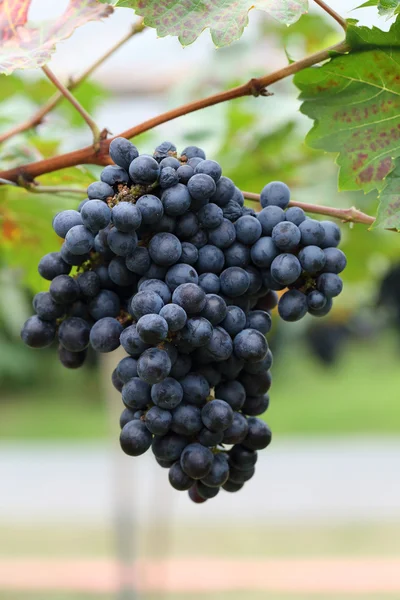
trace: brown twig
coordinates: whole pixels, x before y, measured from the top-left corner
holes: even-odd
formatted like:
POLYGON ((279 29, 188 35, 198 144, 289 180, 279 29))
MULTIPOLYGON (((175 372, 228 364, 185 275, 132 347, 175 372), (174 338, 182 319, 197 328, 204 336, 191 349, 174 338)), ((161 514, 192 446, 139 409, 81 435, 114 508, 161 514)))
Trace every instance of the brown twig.
MULTIPOLYGON (((295 201, 291 201, 288 205, 302 208, 305 212, 323 215, 338 219, 344 222, 350 222, 371 225, 375 222, 375 218, 362 212, 355 207, 347 208, 338 208, 295 201)), ((261 195, 249 192, 243 192, 245 199, 259 203, 260 201, 260 196, 261 195)))
MULTIPOLYGON (((0 144, 16 135, 23 132, 36 127, 42 123, 45 116, 53 110, 65 96, 59 91, 57 91, 33 116, 0 135, 0 144)), ((144 30, 145 26, 142 18, 132 26, 130 31, 113 46, 109 49, 85 71, 76 79, 71 78, 66 86, 67 89, 71 91, 76 88, 84 81, 91 76, 94 71, 113 54, 136 34, 144 30)))
MULTIPOLYGON (((347 42, 342 42, 333 47, 320 51, 263 77, 251 80, 245 84, 200 100, 189 103, 148 120, 115 136, 120 137, 131 138, 181 116, 233 99, 251 95, 262 95, 266 93, 267 86, 271 85, 308 67, 326 60, 334 53, 346 53, 349 49, 347 42)), ((106 165, 111 163, 108 153, 109 145, 113 138, 101 140, 97 152, 90 146, 65 154, 53 157, 0 172, 0 177, 16 181, 22 176, 28 182, 43 174, 82 164, 89 164, 106 165)))
MULTIPOLYGON (((0 143, 1 143, 20 133, 36 127, 42 123, 45 116, 53 110, 60 102, 65 97, 59 90, 31 117, 26 121, 17 125, 9 130, 0 135, 0 143)), ((136 34, 141 32, 145 27, 141 18, 138 22, 133 25, 130 31, 113 46, 108 50, 83 73, 76 79, 70 79, 66 88, 71 91, 76 88, 84 81, 104 62, 130 39, 136 34)))
POLYGON ((99 145, 101 137, 101 132, 99 128, 93 119, 90 115, 78 101, 75 97, 70 91, 56 76, 47 65, 42 67, 42 70, 49 79, 59 90, 62 94, 70 103, 82 117, 85 121, 91 130, 93 134, 94 147, 99 145))
POLYGON ((322 0, 314 0, 319 6, 337 22, 344 30, 345 31, 347 31, 347 24, 346 20, 333 9, 329 6, 322 0))

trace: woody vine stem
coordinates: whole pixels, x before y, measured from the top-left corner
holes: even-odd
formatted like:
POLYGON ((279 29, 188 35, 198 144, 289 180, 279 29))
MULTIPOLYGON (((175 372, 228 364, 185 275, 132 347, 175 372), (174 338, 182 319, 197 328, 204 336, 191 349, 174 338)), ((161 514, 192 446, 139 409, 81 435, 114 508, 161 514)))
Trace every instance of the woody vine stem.
MULTIPOLYGON (((59 89, 56 99, 49 101, 45 111, 0 137, 1 141, 40 123, 45 115, 57 104, 62 95, 70 101, 85 119, 94 134, 94 144, 81 149, 0 172, 0 185, 5 181, 17 184, 39 193, 51 191, 47 187, 36 185, 35 179, 41 175, 77 165, 86 164, 106 165, 112 162, 109 156, 109 146, 112 139, 99 134, 99 130, 91 118, 76 101, 69 90, 77 84, 65 86, 45 67, 44 72, 49 76, 59 89)), ((270 74, 250 80, 244 84, 183 105, 152 118, 122 132, 115 136, 129 139, 179 117, 228 101, 247 96, 270 96, 268 87, 305 69, 329 59, 335 53, 344 54, 351 49, 345 40, 333 46, 294 62, 270 74)), ((371 225, 375 219, 354 208, 345 209, 293 202, 292 205, 301 206, 310 213, 315 213, 337 218, 343 221, 361 223, 371 225)), ((91 67, 78 81, 79 83, 113 52, 134 35, 145 29, 142 18, 133 27, 130 33, 91 67)), ((322 0, 314 1, 346 31, 347 22, 322 0)), ((245 198, 258 202, 258 195, 245 191, 245 198)), ((51 192, 67 192, 65 188, 59 189, 52 187, 51 192)), ((81 190, 73 189, 68 193, 80 193, 81 190)))

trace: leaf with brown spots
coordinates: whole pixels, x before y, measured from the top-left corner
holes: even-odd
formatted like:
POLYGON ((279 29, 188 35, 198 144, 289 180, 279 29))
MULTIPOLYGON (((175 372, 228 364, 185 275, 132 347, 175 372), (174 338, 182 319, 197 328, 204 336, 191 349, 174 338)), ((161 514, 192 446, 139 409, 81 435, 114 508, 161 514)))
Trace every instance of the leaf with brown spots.
POLYGON ((395 168, 386 179, 387 184, 380 195, 380 203, 378 209, 376 220, 372 228, 376 228, 395 229, 400 230, 400 158, 396 162, 395 168))
POLYGON ((70 0, 65 12, 56 20, 51 22, 46 21, 38 25, 29 24, 26 17, 32 0, 0 0, 0 73, 9 75, 16 69, 25 69, 41 67, 49 61, 57 43, 71 35, 76 28, 93 20, 98 20, 111 14, 113 10, 111 6, 100 5, 96 0, 70 0))
POLYGON ((164 37, 168 35, 177 36, 182 45, 186 46, 194 42, 204 29, 209 28, 214 44, 218 47, 227 45, 240 38, 248 22, 248 12, 252 9, 258 9, 266 12, 276 19, 288 25, 298 20, 308 10, 308 0, 99 0, 102 2, 106 1, 117 7, 128 7, 134 9, 137 15, 144 17, 145 24, 156 29, 159 36, 164 37))
POLYGON ((335 57, 320 67, 309 68, 295 76, 295 82, 301 91, 300 99, 304 101, 300 110, 314 121, 314 126, 307 137, 308 144, 315 148, 331 152, 339 152, 337 160, 340 167, 339 180, 339 190, 354 190, 361 189, 368 192, 374 189, 382 190, 385 185, 385 179, 394 167, 394 159, 400 156, 400 35, 398 35, 400 24, 396 22, 390 32, 385 33, 375 29, 359 28, 351 27, 351 38, 356 39, 356 29, 361 30, 359 40, 363 38, 365 50, 353 50, 349 54, 335 57), (387 45, 373 47, 373 31, 380 32, 376 36, 380 43, 386 41, 387 45), (371 34, 366 38, 365 30, 371 34))

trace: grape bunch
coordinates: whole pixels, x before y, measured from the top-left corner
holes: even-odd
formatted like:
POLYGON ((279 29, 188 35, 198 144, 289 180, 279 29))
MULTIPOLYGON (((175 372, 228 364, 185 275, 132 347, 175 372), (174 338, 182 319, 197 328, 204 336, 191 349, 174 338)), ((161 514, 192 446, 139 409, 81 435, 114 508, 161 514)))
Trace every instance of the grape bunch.
POLYGON ((121 345, 128 355, 117 364, 112 376, 114 386, 121 392, 124 409, 120 417, 122 451, 136 457, 151 448, 159 465, 169 469, 169 481, 176 490, 188 490, 191 499, 198 504, 217 495, 221 488, 235 493, 254 475, 258 452, 271 444, 271 430, 259 417, 268 409, 272 356, 266 338, 271 326, 270 311, 278 305, 278 313, 286 321, 296 321, 307 315, 324 316, 332 309, 332 299, 343 290, 339 274, 346 265, 345 255, 338 249, 340 230, 335 223, 308 218, 300 207, 289 207, 290 191, 281 181, 267 184, 260 194, 262 209, 259 213, 245 206, 243 194, 215 161, 207 159, 203 150, 194 146, 187 147, 179 158, 175 146, 167 141, 156 148, 153 156, 141 154, 131 142, 117 137, 110 143, 110 156, 115 164, 104 167, 100 181, 88 185, 87 196, 76 210, 63 210, 53 219, 53 229, 64 241, 59 251, 45 255, 38 265, 40 275, 51 282, 48 292, 39 292, 32 301, 36 314, 25 323, 21 337, 29 347, 42 348, 51 345, 57 336, 59 359, 66 368, 78 368, 84 363, 89 344, 97 352, 111 352, 121 345))

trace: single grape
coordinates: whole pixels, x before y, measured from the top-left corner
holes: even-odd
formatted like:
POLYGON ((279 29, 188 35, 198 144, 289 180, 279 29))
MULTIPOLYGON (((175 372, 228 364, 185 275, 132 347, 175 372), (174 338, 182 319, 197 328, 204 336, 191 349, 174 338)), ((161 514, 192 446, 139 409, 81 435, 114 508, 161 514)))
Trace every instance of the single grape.
POLYGON ((345 268, 347 264, 347 260, 345 254, 341 250, 337 248, 330 247, 324 249, 323 252, 325 256, 325 261, 323 269, 324 272, 332 273, 337 274, 341 273, 345 268))
POLYGON ((221 443, 225 432, 212 432, 205 427, 203 428, 197 435, 197 441, 204 446, 209 447, 215 447, 221 443))
POLYGON ((150 403, 151 399, 150 392, 151 388, 149 384, 143 381, 138 377, 133 377, 124 384, 122 388, 122 400, 126 406, 134 410, 143 409, 150 403))
POLYGON ((168 325, 165 319, 159 315, 155 314, 146 314, 139 319, 137 323, 137 331, 143 342, 150 344, 156 344, 166 339, 168 332, 168 325))
POLYGON ((60 361, 63 366, 69 369, 73 369, 80 368, 84 364, 87 354, 86 350, 79 352, 71 352, 67 350, 61 346, 59 346, 58 351, 58 357, 60 361))
POLYGON ((243 269, 239 267, 229 267, 222 272, 220 276, 221 288, 222 293, 232 298, 235 298, 244 294, 245 294, 249 287, 250 283, 250 279, 248 273, 243 269))
POLYGON ((237 412, 234 412, 232 425, 224 431, 223 444, 233 444, 242 443, 246 438, 248 434, 249 430, 247 419, 241 414, 237 412))
POLYGON ((136 206, 140 211, 142 219, 142 223, 146 225, 153 225, 159 221, 162 217, 164 213, 164 208, 162 203, 159 198, 153 195, 147 194, 149 195, 144 195, 139 198, 136 203, 136 206))
POLYGON ((252 469, 255 465, 257 461, 258 457, 257 452, 246 447, 240 444, 233 447, 229 453, 229 463, 234 467, 239 470, 244 470, 244 471, 252 469))
POLYGON ((96 296, 100 292, 101 288, 101 284, 100 279, 97 273, 93 271, 86 271, 79 274, 76 280, 79 286, 80 294, 88 298, 92 298, 96 296))
POLYGON ((77 225, 82 225, 82 219, 81 215, 78 211, 74 210, 65 210, 56 214, 53 220, 52 226, 57 235, 62 238, 65 238, 69 230, 73 227, 77 225))
POLYGON ((200 275, 198 285, 207 293, 213 293, 218 294, 220 290, 220 280, 217 274, 207 272, 200 275))
POLYGON ((180 330, 185 326, 187 319, 186 313, 183 308, 176 304, 167 304, 166 306, 162 307, 159 314, 165 319, 168 325, 168 329, 172 332, 176 332, 180 330))
POLYGON ((159 165, 155 159, 149 156, 145 155, 140 155, 131 162, 129 168, 129 175, 134 183, 143 185, 152 184, 156 182, 159 176, 159 172, 160 168, 159 165))
POLYGON ((138 420, 134 420, 128 422, 123 428, 120 435, 120 444, 124 453, 130 456, 138 456, 145 453, 150 447, 152 443, 152 435, 142 421, 138 420))
POLYGON ((324 248, 337 247, 341 240, 341 231, 339 226, 335 223, 331 221, 321 221, 320 224, 323 227, 325 235, 320 245, 321 248, 326 249, 324 248))
POLYGON ((249 248, 243 244, 239 242, 235 241, 229 248, 225 249, 224 253, 225 259, 225 263, 226 267, 238 267, 245 268, 249 265, 251 257, 249 248))
POLYGON ((234 225, 229 220, 224 218, 221 224, 217 227, 209 231, 209 243, 219 248, 224 249, 228 248, 234 242, 236 238, 236 230, 234 225))
POLYGON ((97 321, 93 326, 90 332, 90 342, 94 350, 105 353, 110 352, 119 347, 120 343, 120 336, 123 329, 122 325, 114 318, 110 317, 106 317, 97 321))
POLYGON ((271 237, 262 237, 251 247, 251 257, 252 261, 256 267, 263 268, 269 268, 274 259, 279 255, 279 250, 273 241, 271 237))
POLYGON ((185 474, 180 465, 180 462, 175 462, 171 467, 169 471, 169 482, 173 488, 179 491, 184 491, 188 490, 192 487, 195 482, 195 480, 185 474))
POLYGON ((125 233, 129 233, 138 229, 142 222, 142 214, 138 207, 128 202, 121 202, 113 207, 111 214, 112 222, 116 229, 125 233))
POLYGON ((230 200, 234 197, 236 189, 234 184, 232 180, 224 176, 221 176, 216 185, 216 190, 210 200, 214 203, 221 207, 226 206, 230 200))
POLYGON ((254 310, 249 313, 247 317, 246 328, 249 329, 254 329, 260 332, 265 335, 270 331, 272 324, 271 318, 269 314, 265 311, 259 310, 254 310))
POLYGON ((179 178, 179 182, 186 185, 190 179, 194 174, 194 168, 187 164, 183 164, 177 169, 177 173, 179 178))
POLYGON ((108 165, 102 171, 100 177, 101 181, 111 186, 113 186, 119 183, 124 184, 129 184, 129 176, 126 170, 118 166, 108 165))
POLYGON ((191 197, 187 187, 181 183, 175 185, 164 190, 161 195, 161 199, 164 211, 167 215, 174 216, 184 215, 189 208, 191 203, 191 197))
POLYGON ((128 356, 122 359, 121 359, 116 368, 117 374, 119 378, 123 383, 127 383, 131 379, 137 376, 137 361, 133 358, 128 356))
POLYGON ((232 425, 233 419, 233 411, 230 405, 225 400, 216 399, 209 402, 202 408, 201 417, 204 425, 211 431, 217 432, 225 430, 232 425))
POLYGON ((107 242, 111 250, 118 256, 126 257, 131 254, 135 250, 138 241, 137 236, 135 232, 126 233, 120 231, 113 227, 108 233, 107 242))
POLYGON ((242 407, 242 411, 244 415, 251 416, 257 416, 262 414, 268 409, 269 405, 269 395, 267 394, 256 396, 247 396, 245 402, 242 407))
POLYGON ((223 221, 224 217, 223 212, 221 208, 215 204, 209 203, 201 208, 197 214, 198 220, 201 225, 206 229, 213 229, 219 226, 223 221))
POLYGON ((157 146, 153 154, 154 158, 158 161, 162 161, 163 159, 175 154, 177 149, 175 145, 172 143, 168 141, 164 141, 164 142, 157 146))
POLYGON ((192 158, 199 158, 202 160, 206 159, 206 156, 204 150, 196 146, 188 146, 183 150, 181 155, 183 159, 189 160, 192 158))
POLYGON ((291 222, 298 226, 304 221, 306 220, 306 216, 303 210, 299 207, 292 207, 288 209, 287 210, 285 214, 286 218, 286 220, 291 222))
POLYGON ((307 296, 307 301, 309 309, 315 310, 319 310, 323 309, 327 302, 327 297, 322 293, 317 290, 312 290, 307 296))
POLYGON ((40 292, 36 294, 33 300, 33 307, 38 316, 43 320, 52 321, 63 316, 65 309, 62 305, 56 303, 49 292, 40 292))
POLYGON ((248 433, 246 438, 242 443, 243 446, 251 450, 260 450, 266 448, 270 444, 272 436, 271 431, 268 426, 264 422, 259 419, 255 417, 250 417, 247 419, 248 427, 248 433))
POLYGON ((66 235, 65 240, 65 244, 68 251, 75 255, 84 255, 88 253, 93 248, 94 244, 94 237, 92 233, 83 225, 75 225, 70 229, 66 235))
POLYGON ((170 411, 162 409, 157 406, 153 406, 147 412, 145 418, 145 422, 146 426, 151 433, 158 435, 165 435, 170 429, 172 422, 172 415, 170 411))
POLYGON ((257 218, 262 228, 262 234, 265 236, 271 236, 273 230, 276 225, 286 220, 286 216, 284 211, 278 206, 268 206, 257 214, 257 218))
POLYGON ((122 412, 120 416, 120 420, 119 422, 121 430, 128 422, 135 420, 137 420, 137 418, 135 415, 139 412, 141 413, 142 411, 135 411, 129 408, 125 408, 122 412))
POLYGON ((235 225, 237 240, 243 244, 252 245, 261 237, 262 233, 262 228, 261 224, 259 220, 251 216, 242 216, 236 221, 235 225))
POLYGON ((184 242, 181 244, 182 248, 182 253, 179 262, 193 266, 197 263, 199 251, 194 245, 188 242, 184 242))
POLYGON ((337 274, 331 273, 323 273, 318 277, 317 282, 317 287, 319 291, 323 293, 326 297, 331 298, 338 296, 342 291, 343 287, 343 283, 341 279, 337 274))
POLYGON ((124 329, 120 337, 120 342, 125 351, 133 357, 138 358, 149 346, 142 341, 139 336, 137 330, 136 323, 124 329))
POLYGON ((49 289, 51 296, 55 302, 64 305, 69 304, 73 302, 78 298, 79 294, 79 287, 77 283, 73 278, 68 275, 60 275, 55 277, 52 281, 49 289))
POLYGON ((177 221, 175 233, 179 239, 187 239, 192 237, 198 232, 199 228, 199 222, 196 216, 193 212, 187 212, 178 219, 177 221))
POLYGON ((151 384, 156 384, 163 381, 169 375, 171 368, 171 360, 166 351, 158 348, 151 348, 147 350, 139 357, 137 366, 139 377, 144 381, 151 384))
POLYGON ((133 160, 139 156, 137 148, 127 139, 119 137, 112 139, 109 148, 109 153, 111 158, 118 166, 123 168, 126 171, 128 171, 130 165, 133 160))
POLYGON ((242 407, 245 401, 246 397, 246 393, 244 388, 240 382, 235 380, 223 382, 216 386, 215 393, 217 397, 223 400, 229 404, 234 411, 239 411, 242 407))
POLYGON ((213 245, 206 245, 199 249, 198 254, 198 260, 196 264, 196 268, 198 273, 202 274, 208 272, 217 274, 221 273, 225 263, 225 259, 224 254, 221 249, 213 245))
POLYGON ((193 443, 186 446, 182 453, 180 460, 180 464, 183 471, 190 477, 194 479, 201 479, 207 476, 211 469, 213 462, 213 453, 207 448, 198 443, 193 443))
MULTIPOLYGON (((217 325, 221 323, 224 319, 227 313, 227 307, 225 301, 219 295, 213 294, 206 294, 206 303, 200 315, 205 318, 212 325, 217 325)), ((211 332, 210 335, 211 338, 211 332)))
POLYGON ((133 296, 132 301, 130 305, 130 312, 136 319, 140 319, 144 315, 150 315, 154 314, 158 315, 164 305, 161 297, 155 292, 144 290, 143 292, 139 292, 133 296))
POLYGON ((246 327, 246 316, 243 310, 236 306, 232 305, 227 307, 227 313, 225 318, 221 324, 222 327, 226 330, 228 334, 234 337, 235 336, 246 327))
POLYGON ((32 348, 44 348, 49 346, 55 340, 56 328, 54 322, 42 319, 36 315, 31 317, 25 322, 21 332, 21 339, 26 345, 32 348))
POLYGON ((286 286, 292 284, 300 277, 302 270, 302 266, 297 257, 291 254, 284 253, 277 256, 273 261, 271 265, 271 274, 275 281, 282 285, 286 286))
POLYGON ((182 284, 189 283, 197 284, 199 279, 196 270, 192 266, 182 263, 178 263, 169 268, 166 274, 165 279, 166 283, 171 291, 173 291, 182 284))
POLYGON ((263 359, 267 353, 268 349, 268 345, 264 336, 258 331, 254 329, 245 329, 237 334, 234 339, 233 345, 235 354, 237 357, 249 362, 257 362, 263 359))
POLYGON ((187 438, 174 433, 168 433, 163 436, 155 436, 152 445, 152 450, 157 459, 176 461, 180 458, 183 451, 188 444, 187 438))
POLYGON ((187 314, 193 314, 200 313, 206 305, 206 294, 198 285, 191 283, 186 283, 177 287, 174 291, 172 297, 173 303, 177 304, 183 308, 187 314))
POLYGON ((263 207, 269 206, 273 205, 278 206, 283 209, 287 208, 290 200, 290 191, 287 185, 282 182, 274 181, 266 185, 261 192, 260 197, 260 202, 263 207))
POLYGON ((71 352, 80 352, 86 349, 89 344, 90 326, 83 318, 71 317, 64 320, 61 324, 58 331, 58 336, 60 344, 67 350, 71 352))
POLYGON ((172 422, 171 429, 176 433, 190 437, 199 432, 203 427, 200 408, 194 405, 181 403, 172 411, 172 422))
POLYGON ((230 200, 227 205, 223 207, 223 216, 227 219, 233 223, 237 221, 242 215, 242 209, 241 205, 233 200, 230 200))
POLYGON ((103 289, 99 294, 92 299, 89 305, 89 311, 91 316, 97 321, 100 319, 107 317, 117 317, 120 311, 120 301, 119 297, 115 292, 108 290, 103 289))
POLYGON ((44 255, 39 263, 38 267, 38 271, 41 276, 42 277, 47 280, 52 280, 56 277, 60 275, 68 275, 71 270, 71 266, 64 261, 58 252, 54 252, 44 255))
POLYGON ((218 326, 214 328, 211 340, 204 346, 197 351, 196 358, 204 364, 212 362, 218 362, 227 360, 231 355, 233 351, 233 346, 232 341, 228 333, 222 328, 218 326))
POLYGON ((295 249, 299 244, 302 239, 300 230, 297 226, 290 222, 286 221, 277 224, 274 228, 272 232, 272 239, 274 243, 281 251, 285 252, 289 252, 295 249))
POLYGON ((309 245, 322 247, 325 237, 325 231, 323 225, 319 221, 312 219, 307 219, 299 225, 299 229, 301 234, 301 244, 304 246, 309 246, 309 245))
POLYGON ((164 304, 168 304, 171 300, 171 293, 167 285, 162 281, 155 279, 149 279, 142 282, 139 286, 139 291, 152 291, 158 294, 163 300, 164 304))
POLYGON ((83 207, 80 214, 82 219, 83 225, 93 233, 98 233, 102 229, 108 226, 111 220, 111 211, 107 204, 100 200, 93 199, 88 201, 83 207))
POLYGON ((99 199, 103 201, 106 201, 114 196, 114 191, 112 187, 106 183, 102 181, 97 181, 90 184, 87 189, 88 199, 99 199))
POLYGON ((307 297, 301 292, 297 290, 288 290, 280 299, 278 305, 278 311, 280 316, 283 320, 291 322, 299 320, 304 317, 307 312, 308 307, 307 302, 307 297))
POLYGON ((201 407, 205 404, 206 400, 210 393, 210 385, 204 376, 198 373, 193 372, 188 374, 182 379, 180 381, 183 391, 183 398, 184 402, 196 405, 201 407))

